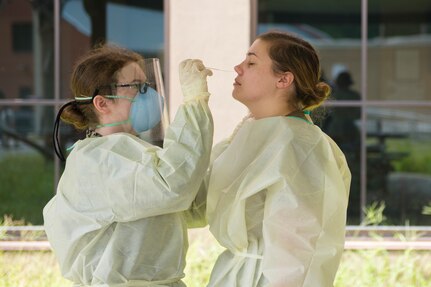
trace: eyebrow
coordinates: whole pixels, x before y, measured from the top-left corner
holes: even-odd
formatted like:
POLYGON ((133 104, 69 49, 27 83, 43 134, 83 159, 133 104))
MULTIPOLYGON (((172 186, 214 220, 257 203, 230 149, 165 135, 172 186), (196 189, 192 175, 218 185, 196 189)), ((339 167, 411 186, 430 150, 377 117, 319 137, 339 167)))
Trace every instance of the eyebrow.
POLYGON ((137 83, 146 82, 147 80, 147 79, 145 76, 143 81, 142 78, 137 78, 133 79, 130 83, 137 83))
POLYGON ((258 58, 259 58, 256 54, 252 52, 248 52, 247 55, 248 56, 254 56, 258 58))

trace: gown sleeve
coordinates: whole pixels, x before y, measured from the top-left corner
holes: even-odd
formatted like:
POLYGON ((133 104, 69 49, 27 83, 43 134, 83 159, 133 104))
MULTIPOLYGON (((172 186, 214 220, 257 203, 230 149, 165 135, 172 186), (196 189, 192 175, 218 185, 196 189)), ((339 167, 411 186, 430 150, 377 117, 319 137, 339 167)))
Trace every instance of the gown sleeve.
POLYGON ((224 140, 214 146, 211 155, 210 164, 206 175, 200 186, 198 193, 189 209, 184 212, 184 216, 186 220, 187 224, 189 228, 198 228, 206 226, 208 223, 206 216, 207 197, 209 181, 211 176, 211 172, 212 164, 228 146, 231 140, 224 140))
MULTIPOLYGON (((182 211, 187 209, 196 195, 208 167, 212 145, 213 131, 213 123, 211 114, 206 100, 200 99, 185 103, 180 107, 174 120, 167 129, 163 148, 151 145, 131 135, 115 134, 97 139, 97 143, 84 145, 81 149, 79 143, 69 156, 64 173, 59 184, 58 195, 64 197, 62 202, 70 208, 79 213, 95 219, 101 223, 133 221, 141 218, 182 211)), ((45 214, 49 214, 49 205, 45 210, 45 214)))

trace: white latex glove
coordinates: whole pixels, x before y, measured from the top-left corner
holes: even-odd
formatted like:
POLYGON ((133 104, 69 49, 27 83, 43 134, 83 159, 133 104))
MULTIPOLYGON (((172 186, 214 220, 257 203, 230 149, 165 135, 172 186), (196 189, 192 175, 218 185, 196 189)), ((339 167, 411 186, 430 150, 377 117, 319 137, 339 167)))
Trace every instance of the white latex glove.
POLYGON ((212 76, 212 71, 206 68, 203 64, 201 60, 197 59, 188 59, 181 62, 179 66, 179 74, 180 82, 185 102, 188 101, 197 99, 202 98, 208 99, 209 95, 207 84, 207 76, 212 76))

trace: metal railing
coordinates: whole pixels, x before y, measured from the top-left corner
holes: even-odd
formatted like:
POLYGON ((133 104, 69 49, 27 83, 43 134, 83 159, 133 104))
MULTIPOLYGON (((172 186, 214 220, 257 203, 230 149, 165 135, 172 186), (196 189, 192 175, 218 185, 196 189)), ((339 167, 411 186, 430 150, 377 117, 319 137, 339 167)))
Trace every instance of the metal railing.
MULTIPOLYGON (((346 235, 345 250, 381 249, 390 250, 404 250, 408 249, 417 250, 431 250, 431 227, 425 226, 347 226, 346 231, 346 235)), ((51 247, 46 237, 43 226, 0 226, 0 250, 7 251, 50 251, 51 247)))

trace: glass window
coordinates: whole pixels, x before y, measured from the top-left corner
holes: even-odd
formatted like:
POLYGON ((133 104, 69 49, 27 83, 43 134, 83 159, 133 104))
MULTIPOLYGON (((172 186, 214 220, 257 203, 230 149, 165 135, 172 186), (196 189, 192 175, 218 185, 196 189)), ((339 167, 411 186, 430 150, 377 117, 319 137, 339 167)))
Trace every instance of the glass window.
POLYGON ((42 208, 54 193, 54 165, 51 138, 53 119, 53 105, 38 102, 43 99, 53 99, 53 69, 54 65, 53 34, 53 1, 40 1, 36 3, 24 0, 4 1, 0 7, 0 31, 10 31, 4 33, 0 47, 0 166, 2 166, 0 196, 2 200, 0 216, 6 215, 11 216, 13 220, 23 221, 28 224, 38 225, 43 223, 42 214, 42 208))
POLYGON ((392 108, 370 107, 367 109, 367 202, 385 202, 385 214, 388 224, 404 225, 407 221, 410 225, 431 225, 431 218, 422 214, 423 207, 431 201, 431 148, 431 118, 428 107, 406 108, 392 108))
POLYGON ((32 24, 31 22, 26 22, 24 23, 16 23, 12 24, 12 33, 13 37, 12 41, 13 51, 16 52, 31 52, 33 47, 33 43, 32 24))
POLYGON ((360 125, 361 119, 361 108, 358 104, 362 99, 361 84, 361 11, 360 0, 339 2, 325 1, 307 1, 299 2, 294 0, 282 1, 275 0, 271 1, 260 0, 258 4, 258 26, 257 30, 259 34, 272 29, 286 31, 296 34, 310 42, 318 51, 321 60, 322 72, 322 80, 328 82, 333 88, 331 102, 337 102, 337 106, 326 106, 322 111, 312 114, 320 114, 320 118, 315 120, 338 144, 345 154, 352 173, 352 183, 348 214, 349 224, 358 224, 360 220, 360 192, 361 188, 360 183, 361 164, 360 159, 361 141, 360 143, 361 133, 360 125))
MULTIPOLYGON (((2 2, 0 6, 0 33, 2 37, 0 48, 0 165, 2 169, 0 176, 0 182, 4 183, 0 189, 0 198, 4 199, 0 208, 0 216, 7 214, 18 220, 23 219, 26 223, 42 224, 42 208, 55 192, 55 183, 62 171, 62 165, 55 164, 52 139, 54 117, 59 106, 71 97, 69 86, 71 70, 77 58, 98 43, 106 42, 116 44, 142 53, 146 58, 157 57, 163 61, 164 45, 164 26, 163 1, 146 0, 104 1, 71 0, 57 1, 39 1, 16 0, 2 2), (59 85, 59 95, 54 91, 54 68, 60 66, 59 85), (60 51, 56 51, 55 40, 56 28, 60 31, 60 51), (60 3, 59 18, 55 17, 54 3, 60 3), (55 23, 55 19, 60 19, 59 25, 55 23), (55 55, 61 56, 58 63, 55 55)), ((61 124, 61 143, 64 151, 84 135, 75 131, 70 125, 61 124)))
POLYGON ((428 92, 431 88, 431 83, 428 79, 431 75, 430 63, 431 55, 431 20, 429 16, 431 12, 430 2, 421 0, 391 2, 383 0, 369 1, 370 13, 368 27, 369 42, 368 75, 369 84, 368 93, 368 98, 374 100, 408 100, 429 101, 431 97, 428 92))
POLYGON ((392 3, 382 0, 369 2, 367 80, 368 84, 366 108, 367 120, 366 131, 367 171, 367 203, 374 201, 384 201, 387 224, 431 225, 431 217, 422 214, 423 206, 431 202, 430 186, 431 182, 429 163, 425 163, 429 157, 429 149, 431 116, 429 112, 431 96, 427 91, 431 88, 431 84, 428 79, 431 75, 430 63, 431 53, 431 21, 429 17, 431 6, 428 1, 416 0, 407 2, 399 1, 392 3), (372 105, 384 101, 386 105, 372 105))
POLYGON ((62 1, 63 5, 61 11, 62 20, 61 39, 62 80, 61 93, 61 98, 68 98, 71 96, 69 90, 69 78, 74 63, 77 58, 95 45, 105 42, 121 46, 135 51, 141 54, 146 58, 159 58, 163 67, 164 43, 164 24, 163 1, 103 1, 97 2, 93 1, 73 0, 62 1))
POLYGON ((21 87, 26 86, 33 90, 34 84, 34 60, 33 55, 34 51, 34 47, 33 43, 35 39, 34 30, 34 26, 32 20, 32 8, 30 2, 23 0, 7 1, 0 6, 0 30, 2 37, 0 48, 0 94, 2 94, 4 99, 11 99, 20 98, 21 87))
MULTIPOLYGON (((43 223, 42 214, 42 209, 48 200, 52 197, 54 188, 54 169, 53 156, 50 139, 47 136, 41 126, 52 126, 52 120, 43 117, 45 107, 28 105, 15 106, 11 105, 0 105, 0 165, 2 168, 0 175, 0 181, 2 184, 0 190, 0 196, 2 200, 0 207, 0 213, 2 217, 5 215, 11 216, 15 220, 23 220, 28 224, 39 225, 43 223)), ((52 106, 49 111, 52 115, 52 106)))
MULTIPOLYGON (((347 107, 325 107, 324 121, 320 125, 323 131, 327 133, 338 145, 343 152, 347 161, 352 175, 352 179, 349 197, 348 218, 348 224, 359 224, 361 216, 360 196, 361 190, 360 185, 361 163, 361 112, 359 107, 347 107)), ((353 100, 360 95, 356 91, 347 89, 338 89, 333 93, 333 97, 349 99, 353 100)))
POLYGON ((348 224, 360 224, 362 210, 367 204, 384 201, 386 208, 384 212, 387 218, 386 224, 405 225, 407 221, 412 225, 431 225, 431 217, 422 214, 422 207, 431 202, 429 153, 431 118, 429 111, 431 105, 430 84, 431 69, 429 64, 431 60, 431 2, 425 0, 399 1, 368 1, 367 23, 361 23, 361 1, 333 1, 259 0, 258 5, 257 33, 261 33, 273 29, 288 31, 297 34, 310 42, 319 51, 322 68, 322 80, 327 81, 333 88, 332 97, 321 110, 325 116, 318 123, 337 143, 345 154, 352 173, 352 184, 348 212, 348 224), (369 29, 366 50, 362 50, 362 24, 369 29), (361 90, 362 84, 362 68, 366 65, 366 91, 361 90), (362 57, 365 53, 367 62, 363 64, 362 57), (361 151, 365 151, 365 156, 361 156, 361 151))
MULTIPOLYGON (((92 47, 101 43, 109 43, 130 49, 141 54, 146 58, 158 58, 163 62, 164 44, 164 24, 163 1, 117 1, 102 1, 98 2, 78 0, 63 1, 61 12, 62 19, 61 38, 61 73, 62 77, 61 84, 61 98, 67 99, 71 98, 69 82, 74 62, 84 53, 92 47)), ((83 134, 66 125, 61 125, 60 131, 64 150, 80 137, 82 138, 83 134)))

